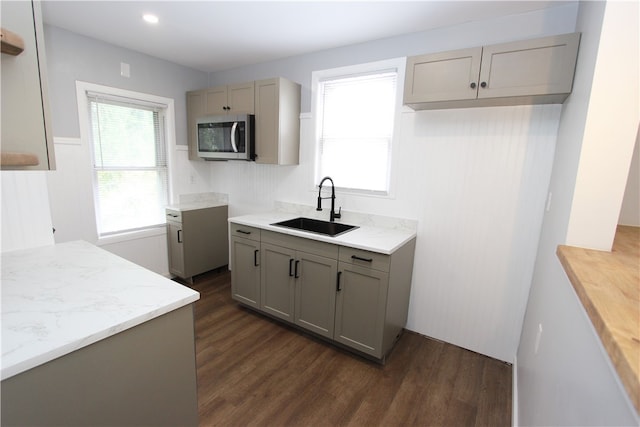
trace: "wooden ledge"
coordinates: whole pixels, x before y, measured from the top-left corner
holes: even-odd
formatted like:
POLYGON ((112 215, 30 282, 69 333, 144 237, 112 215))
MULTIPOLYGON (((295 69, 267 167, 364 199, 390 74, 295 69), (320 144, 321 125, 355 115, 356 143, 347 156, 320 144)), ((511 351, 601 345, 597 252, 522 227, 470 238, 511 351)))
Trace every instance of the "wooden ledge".
POLYGON ((17 34, 11 31, 4 28, 0 28, 0 38, 1 52, 14 56, 19 55, 24 49, 24 42, 22 38, 17 34))
POLYGON ((640 227, 618 226, 612 252, 599 251, 562 245, 558 247, 557 254, 579 298, 586 310, 637 412, 640 413, 640 227))

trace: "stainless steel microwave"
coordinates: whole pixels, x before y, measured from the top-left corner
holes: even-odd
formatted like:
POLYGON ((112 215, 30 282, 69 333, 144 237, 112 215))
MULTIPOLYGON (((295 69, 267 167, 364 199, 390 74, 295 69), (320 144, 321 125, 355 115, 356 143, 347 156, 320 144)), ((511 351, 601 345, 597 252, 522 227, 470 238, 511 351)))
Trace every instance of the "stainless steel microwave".
POLYGON ((251 161, 255 160, 255 116, 250 114, 240 115, 208 116, 197 119, 197 140, 198 156, 206 160, 242 160, 251 161))

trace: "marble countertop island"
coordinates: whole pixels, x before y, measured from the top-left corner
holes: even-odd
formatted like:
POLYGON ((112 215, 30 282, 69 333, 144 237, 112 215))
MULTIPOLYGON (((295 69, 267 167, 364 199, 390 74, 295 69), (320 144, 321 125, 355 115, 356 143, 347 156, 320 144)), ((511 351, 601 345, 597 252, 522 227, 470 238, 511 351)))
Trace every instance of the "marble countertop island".
POLYGON ((43 247, 2 253, 1 279, 2 283, 1 322, 2 346, 1 379, 6 379, 189 304, 199 299, 199 293, 88 243, 78 241, 43 247))

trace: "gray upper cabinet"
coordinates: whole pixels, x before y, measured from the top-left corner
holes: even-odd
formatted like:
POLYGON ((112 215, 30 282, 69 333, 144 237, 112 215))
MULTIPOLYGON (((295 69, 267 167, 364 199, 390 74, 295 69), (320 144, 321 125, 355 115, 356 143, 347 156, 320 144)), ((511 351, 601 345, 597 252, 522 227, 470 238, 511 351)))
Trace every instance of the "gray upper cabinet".
POLYGON ((580 38, 579 32, 541 38, 411 57, 407 58, 407 67, 405 80, 404 103, 414 109, 432 109, 531 104, 552 103, 562 103, 571 92, 580 38))
POLYGON ((411 57, 407 59, 407 68, 405 82, 404 104, 409 104, 429 102, 477 99, 477 90, 469 85, 477 81, 480 70, 480 63, 482 55, 482 48, 473 48, 411 57))
POLYGON ((205 90, 206 98, 205 111, 206 115, 245 114, 254 114, 255 109, 254 104, 254 82, 237 84, 210 88, 205 90))
POLYGON ((206 115, 206 90, 199 90, 197 91, 193 91, 187 92, 187 115, 188 137, 188 152, 189 160, 203 160, 197 156, 197 119, 206 115))
POLYGON ((48 92, 43 30, 40 6, 39 2, 14 1, 0 3, 3 34, 7 30, 14 34, 22 48, 12 52, 4 47, 0 63, 2 120, 1 125, 1 169, 6 170, 46 170, 55 169, 54 152, 50 113, 48 101, 48 92))
POLYGON ((257 163, 288 165, 299 164, 299 159, 300 121, 299 123, 301 89, 300 85, 283 78, 273 78, 255 82, 256 145, 257 163))
POLYGON ((294 165, 299 163, 300 113, 301 88, 299 84, 283 78, 272 78, 253 82, 222 86, 187 92, 187 111, 189 160, 201 160, 197 155, 197 119, 204 116, 233 114, 255 114, 255 135, 256 163, 284 165, 294 165))

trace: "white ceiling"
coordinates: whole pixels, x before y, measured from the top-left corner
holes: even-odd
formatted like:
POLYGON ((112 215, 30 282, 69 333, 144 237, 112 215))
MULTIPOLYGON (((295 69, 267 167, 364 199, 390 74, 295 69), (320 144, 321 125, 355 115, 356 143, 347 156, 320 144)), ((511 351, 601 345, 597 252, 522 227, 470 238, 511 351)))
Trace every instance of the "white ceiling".
POLYGON ((307 53, 446 26, 562 5, 568 3, 558 1, 329 1, 68 1, 43 1, 43 16, 45 23, 199 70, 211 72, 264 62, 307 53), (143 13, 153 13, 159 17, 159 23, 152 26, 142 20, 143 13))

